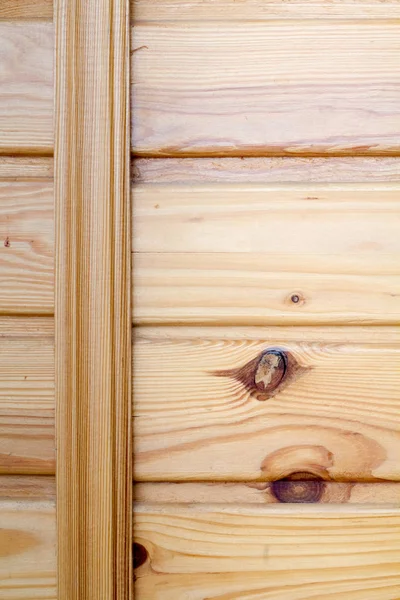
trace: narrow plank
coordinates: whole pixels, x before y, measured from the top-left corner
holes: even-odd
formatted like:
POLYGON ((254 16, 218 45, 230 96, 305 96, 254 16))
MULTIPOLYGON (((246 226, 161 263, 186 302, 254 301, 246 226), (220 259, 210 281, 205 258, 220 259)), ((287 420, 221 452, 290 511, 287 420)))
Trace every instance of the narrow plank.
POLYGON ((136 330, 134 353, 134 427, 135 477, 137 481, 273 481, 299 472, 312 474, 327 480, 350 482, 399 481, 400 429, 400 368, 400 332, 399 328, 344 328, 290 328, 189 328, 143 328, 136 330), (265 352, 272 349, 284 356, 286 366, 280 380, 272 367, 265 370, 264 377, 270 376, 271 385, 265 391, 265 384, 256 386, 259 361, 265 352))
POLYGON ((1 51, 0 56, 0 154, 51 154, 53 149, 53 106, 54 102, 53 79, 54 30, 51 23, 35 21, 27 23, 23 22, 0 22, 1 51))
POLYGON ((312 598, 354 600, 397 600, 400 587, 398 564, 400 557, 400 514, 398 508, 343 505, 335 507, 327 505, 294 507, 290 506, 244 506, 198 505, 191 507, 182 506, 137 504, 135 508, 135 537, 139 545, 136 591, 135 599, 170 600, 186 597, 261 600, 304 600, 312 598))
POLYGON ((131 394, 130 205, 129 180, 129 0, 58 0, 55 17, 57 37, 56 52, 55 187, 56 219, 56 308, 55 312, 57 461, 58 578, 59 600, 119 599, 130 600, 132 584, 131 514, 132 510, 131 394))
POLYGON ((139 483, 134 485, 134 498, 136 502, 144 503, 207 504, 265 504, 288 503, 331 503, 338 504, 342 503, 371 504, 398 504, 400 500, 400 485, 396 483, 341 483, 316 480, 305 480, 301 478, 292 481, 260 482, 234 483, 230 482, 218 483, 213 482, 179 483, 170 482, 148 483, 139 483))
POLYGON ((136 21, 190 21, 202 20, 213 21, 247 20, 316 19, 390 19, 400 17, 400 6, 397 0, 286 0, 242 0, 238 2, 234 0, 220 0, 216 2, 212 0, 192 0, 183 2, 179 0, 132 0, 132 12, 136 21))
POLYGON ((31 19, 52 20, 53 18, 53 0, 2 0, 0 6, 0 19, 9 20, 31 19))
POLYGON ((300 182, 307 183, 372 182, 393 182, 400 181, 400 160, 396 158, 387 158, 359 157, 334 157, 294 158, 288 157, 196 158, 134 159, 132 165, 133 183, 182 183, 186 184, 211 183, 291 183, 300 182))
POLYGON ((34 476, 24 475, 20 476, 10 475, 4 475, 0 477, 0 499, 13 500, 55 500, 56 496, 55 479, 53 476, 34 476))
POLYGON ((134 217, 133 237, 135 290, 134 295, 134 317, 136 323, 197 323, 241 325, 345 324, 349 323, 398 324, 400 316, 398 297, 400 290, 399 266, 400 246, 398 233, 400 209, 398 184, 337 184, 249 185, 242 184, 178 185, 138 184, 133 191, 134 217))
POLYGON ((398 154, 400 138, 399 114, 400 94, 398 62, 400 57, 400 26, 397 20, 332 21, 326 20, 234 22, 144 22, 134 27, 132 41, 132 101, 133 105, 132 138, 133 151, 140 156, 245 156, 304 154, 365 155, 398 154))
POLYGON ((55 472, 54 407, 54 328, 52 319, 40 318, 3 318, 0 322, 0 473, 43 474, 51 474, 55 472))
POLYGON ((57 599, 56 580, 56 516, 54 500, 0 500, 0 597, 4 600, 53 600, 57 599))
POLYGON ((54 217, 53 182, 44 180, 0 181, 0 313, 52 315, 54 308, 54 266, 54 217))
POLYGON ((0 156, 0 179, 24 180, 31 179, 47 179, 52 180, 53 176, 53 157, 36 157, 32 156, 28 157, 22 156, 0 156))

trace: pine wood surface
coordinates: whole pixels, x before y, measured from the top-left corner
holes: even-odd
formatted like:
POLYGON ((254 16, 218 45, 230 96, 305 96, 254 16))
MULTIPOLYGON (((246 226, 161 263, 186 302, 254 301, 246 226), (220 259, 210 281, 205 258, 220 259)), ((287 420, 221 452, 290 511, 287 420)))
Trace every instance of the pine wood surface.
POLYGON ((55 501, 56 497, 56 485, 54 476, 46 476, 42 475, 38 476, 26 475, 2 475, 0 478, 0 500, 51 500, 55 501))
POLYGON ((183 183, 187 184, 234 183, 293 183, 297 182, 308 183, 383 182, 395 182, 400 180, 400 159, 393 157, 353 157, 310 157, 306 158, 286 157, 200 158, 173 158, 155 159, 137 158, 132 161, 132 173, 133 183, 183 183))
POLYGON ((49 20, 53 20, 53 0, 2 0, 0 4, 0 19, 9 20, 32 19, 49 20))
POLYGON ((55 17, 57 37, 56 54, 55 178, 56 246, 55 371, 56 375, 58 600, 130 600, 132 587, 131 500, 132 475, 131 428, 130 200, 129 185, 129 3, 125 0, 59 0, 55 17))
POLYGON ((54 412, 54 328, 52 319, 40 318, 11 318, 1 317, 0 322, 0 473, 54 473, 55 465, 54 412))
POLYGON ((135 478, 140 481, 219 481, 276 480, 297 472, 311 473, 327 480, 368 482, 400 479, 399 380, 399 328, 338 327, 292 328, 190 328, 160 327, 136 329, 134 352, 134 434, 135 478), (254 387, 255 362, 267 349, 279 349, 287 355, 296 369, 289 365, 285 377, 267 398, 254 387))
MULTIPOLYGON (((2 488, 0 487, 0 595, 2 600, 57 600, 56 579, 56 524, 55 501, 44 498, 40 499, 29 499, 9 500, 2 497, 2 488)), ((0 477, 0 486, 2 482, 0 477)))
MULTIPOLYGON (((317 503, 328 503, 339 504, 343 503, 362 504, 397 504, 400 499, 400 483, 342 483, 305 479, 305 475, 299 474, 298 478, 291 481, 265 482, 245 482, 241 483, 229 482, 194 482, 178 483, 170 482, 148 483, 138 483, 134 485, 134 500, 141 503, 172 504, 220 504, 224 505, 237 504, 317 503)), ((25 493, 33 493, 30 485, 25 493)), ((12 489, 17 488, 17 483, 12 489)))
POLYGON ((36 179, 41 180, 46 179, 52 182, 53 178, 53 157, 17 156, 0 156, 0 179, 7 179, 12 181, 36 179))
POLYGON ((383 507, 343 505, 334 507, 326 505, 297 507, 289 506, 228 505, 199 505, 189 506, 150 504, 136 504, 135 509, 135 538, 142 563, 136 570, 136 600, 182 600, 187 597, 232 600, 239 597, 251 600, 304 600, 309 598, 355 600, 397 600, 400 587, 398 564, 400 556, 400 533, 399 511, 397 507, 383 507))
POLYGON ((347 323, 394 324, 399 323, 399 203, 398 184, 215 184, 206 185, 172 184, 138 184, 133 188, 134 318, 136 323, 197 323, 243 325, 343 324, 347 323))
MULTIPOLYGON (((0 313, 51 315, 54 310, 54 215, 53 182, 46 179, 34 180, 0 180, 0 313)), ((3 164, 4 170, 11 168, 3 164)))

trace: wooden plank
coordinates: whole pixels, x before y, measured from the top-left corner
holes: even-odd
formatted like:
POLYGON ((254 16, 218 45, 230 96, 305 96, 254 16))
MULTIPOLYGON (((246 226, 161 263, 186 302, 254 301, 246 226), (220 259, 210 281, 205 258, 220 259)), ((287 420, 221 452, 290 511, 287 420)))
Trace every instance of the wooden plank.
POLYGON ((212 21, 251 20, 314 19, 391 19, 400 17, 400 6, 397 0, 286 0, 242 0, 238 2, 234 0, 200 0, 192 0, 183 2, 179 0, 132 0, 132 12, 136 21, 190 21, 203 20, 212 21))
POLYGON ((247 185, 243 184, 177 185, 138 184, 134 189, 134 227, 133 234, 135 291, 134 316, 137 323, 191 323, 259 325, 326 324, 365 323, 398 324, 400 316, 398 297, 400 290, 399 265, 399 189, 397 184, 339 184, 247 185))
POLYGON ((398 68, 400 53, 400 26, 397 20, 331 21, 327 20, 294 21, 184 22, 139 23, 134 29, 132 40, 132 102, 134 106, 132 128, 133 152, 142 156, 246 156, 303 154, 366 155, 398 154, 400 139, 400 74, 398 68))
POLYGON ((52 20, 53 16, 53 0, 2 0, 0 6, 0 19, 10 20, 19 19, 31 19, 52 20))
POLYGON ((131 502, 131 349, 130 278, 131 266, 129 168, 129 1, 123 0, 59 0, 55 16, 57 37, 56 53, 55 186, 56 220, 56 393, 58 558, 59 600, 130 599, 132 586, 131 502))
POLYGON ((327 480, 348 482, 399 481, 400 429, 400 368, 400 332, 399 328, 340 328, 243 328, 162 328, 137 328, 134 352, 134 376, 135 478, 139 481, 264 481, 280 479, 297 472, 309 473, 327 480), (271 365, 265 372, 274 384, 264 390, 265 380, 256 386, 259 361, 272 348, 284 355, 286 366, 280 381, 271 365))
POLYGON ((53 105, 54 101, 53 84, 54 31, 51 23, 37 22, 0 22, 1 51, 0 56, 0 153, 7 154, 51 154, 53 147, 53 105))
POLYGON ((15 500, 55 500, 56 496, 55 479, 53 476, 34 476, 24 475, 20 476, 10 475, 2 475, 0 478, 0 499, 15 500))
POLYGON ((297 182, 308 183, 381 182, 391 182, 400 181, 400 160, 395 158, 354 157, 334 157, 302 158, 280 157, 226 158, 198 158, 134 159, 132 163, 132 172, 134 183, 183 183, 187 184, 208 183, 293 183, 297 182))
POLYGON ((53 600, 57 599, 56 582, 56 523, 55 504, 54 500, 0 500, 0 597, 4 600, 53 600))
POLYGON ((240 506, 197 505, 192 507, 138 504, 135 508, 135 533, 138 562, 135 599, 170 600, 187 597, 208 598, 245 598, 249 600, 304 600, 309 598, 355 600, 397 600, 399 596, 400 580, 398 565, 400 558, 400 516, 398 507, 331 506, 327 505, 313 506, 240 506))
POLYGON ((36 319, 31 317, 26 319, 4 318, 0 318, 0 473, 37 473, 42 474, 55 473, 54 412, 54 335, 52 319, 36 319))
POLYGON ((368 504, 398 504, 400 500, 400 485, 396 483, 343 483, 315 480, 307 480, 301 478, 290 481, 234 483, 230 482, 218 483, 212 482, 178 483, 170 482, 148 483, 139 483, 134 485, 134 500, 138 502, 166 504, 170 503, 181 504, 265 504, 288 503, 332 503, 336 504, 345 503, 368 504))
POLYGON ((51 315, 54 309, 54 282, 54 216, 53 183, 46 180, 14 181, 0 180, 0 313, 51 315))
POLYGON ((7 156, 0 156, 0 179, 24 180, 31 179, 53 179, 53 157, 41 157, 7 156))

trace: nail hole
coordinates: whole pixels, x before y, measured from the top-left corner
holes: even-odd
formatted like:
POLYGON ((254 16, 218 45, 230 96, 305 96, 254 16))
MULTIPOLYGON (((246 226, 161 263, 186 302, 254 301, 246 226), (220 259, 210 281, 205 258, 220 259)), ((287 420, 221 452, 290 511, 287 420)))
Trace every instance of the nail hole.
POLYGON ((134 569, 136 569, 145 563, 148 557, 148 553, 145 547, 141 544, 135 542, 133 545, 133 565, 134 569))

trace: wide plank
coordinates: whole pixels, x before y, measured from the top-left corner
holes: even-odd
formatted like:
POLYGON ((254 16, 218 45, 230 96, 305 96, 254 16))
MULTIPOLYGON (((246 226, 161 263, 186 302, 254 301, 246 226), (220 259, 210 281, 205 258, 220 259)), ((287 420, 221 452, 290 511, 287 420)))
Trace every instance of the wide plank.
POLYGON ((1 21, 0 26, 0 153, 7 154, 51 154, 53 147, 53 106, 54 102, 53 77, 54 31, 52 23, 35 21, 29 22, 13 22, 1 21))
POLYGON ((55 469, 54 404, 54 327, 52 319, 40 318, 4 318, 0 318, 0 473, 52 474, 55 469))
POLYGON ((399 599, 400 579, 398 566, 400 558, 400 513, 398 507, 342 506, 297 506, 219 505, 197 505, 193 506, 136 504, 135 508, 136 570, 136 600, 181 600, 188 598, 219 600, 235 600, 240 597, 249 600, 305 600, 309 598, 355 600, 395 600, 399 599))
MULTIPOLYGON (((136 502, 166 504, 170 503, 181 504, 266 504, 289 503, 330 503, 339 504, 343 503, 370 504, 395 504, 400 502, 400 483, 342 483, 309 479, 305 479, 303 474, 298 474, 298 478, 281 480, 274 482, 249 482, 245 483, 225 482, 178 482, 138 483, 134 485, 134 498, 136 502)), ((31 493, 32 485, 25 492, 31 493)))
POLYGON ((0 180, 0 313, 51 315, 54 309, 54 265, 54 215, 53 182, 45 179, 37 180, 0 180))
POLYGON ((195 323, 249 325, 377 323, 397 324, 400 317, 398 297, 400 293, 400 208, 398 184, 298 184, 289 185, 234 184, 182 185, 138 184, 133 188, 134 318, 136 323, 195 323))
POLYGON ((143 22, 134 27, 132 39, 132 103, 133 107, 132 134, 133 151, 140 156, 246 156, 301 154, 378 155, 398 153, 400 140, 400 73, 398 67, 400 56, 400 25, 398 20, 331 21, 327 20, 273 21, 262 22, 249 21, 227 22, 143 22))
POLYGON ((321 19, 388 19, 400 17, 400 6, 398 0, 273 0, 217 0, 187 0, 183 2, 179 0, 131 0, 132 12, 135 21, 154 21, 168 20, 179 21, 192 21, 201 20, 226 22, 233 20, 241 21, 246 20, 321 19))
MULTIPOLYGON (((132 161, 132 176, 134 184, 141 183, 182 183, 186 184, 235 183, 293 183, 297 182, 308 183, 325 183, 393 182, 400 181, 400 159, 393 157, 293 157, 193 158, 173 158, 155 159, 137 158, 132 161)), ((0 157, 0 177, 3 172, 0 157)))
POLYGON ((219 328, 143 328, 136 329, 134 350, 133 377, 135 479, 139 481, 264 481, 281 479, 297 472, 312 474, 325 480, 349 482, 400 481, 400 328, 337 327, 333 328, 219 328), (283 354, 285 369, 279 369, 282 362, 259 362, 276 359, 283 354))
POLYGON ((10 500, 1 498, 2 494, 0 488, 0 596, 2 600, 53 600, 57 599, 56 566, 56 520, 55 501, 46 499, 39 500, 10 500))

